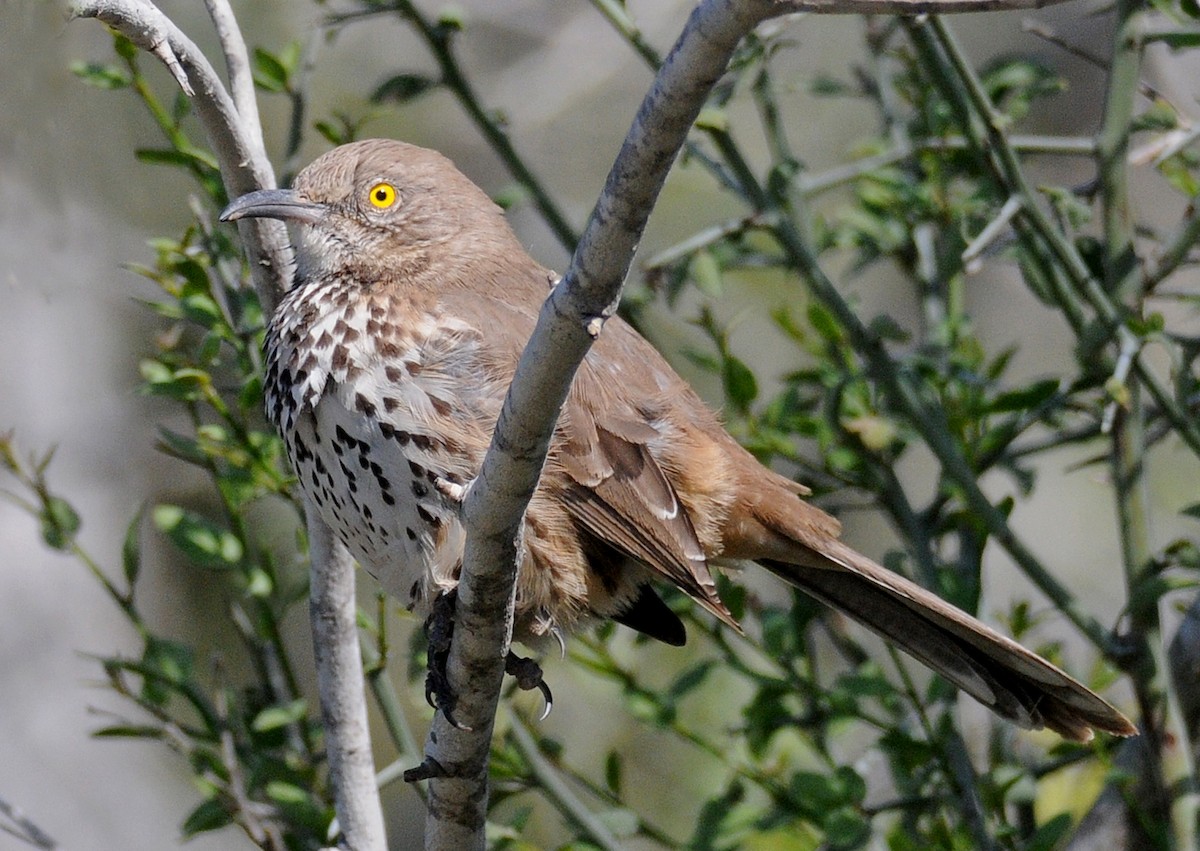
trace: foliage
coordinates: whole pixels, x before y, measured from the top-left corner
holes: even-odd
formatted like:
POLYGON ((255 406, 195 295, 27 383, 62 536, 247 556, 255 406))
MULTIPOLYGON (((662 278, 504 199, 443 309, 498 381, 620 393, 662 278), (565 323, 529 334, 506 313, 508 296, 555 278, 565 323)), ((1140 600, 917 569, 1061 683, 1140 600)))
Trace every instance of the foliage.
MULTIPOLYGON (((792 469, 835 509, 857 497, 881 510, 904 542, 889 562, 968 610, 978 609, 983 551, 1001 547, 1091 644, 1100 660, 1089 684, 1104 687, 1117 667, 1131 675, 1143 715, 1137 721, 1152 744, 1166 735, 1157 603, 1197 568, 1197 542, 1183 539, 1156 553, 1139 546, 1148 517, 1134 494, 1144 455, 1170 440, 1200 455, 1195 362, 1200 346, 1154 310, 1165 283, 1186 264, 1200 225, 1193 209, 1200 167, 1181 115, 1161 98, 1135 116, 1132 91, 1110 90, 1105 123, 1094 140, 1022 137, 1018 131, 1063 84, 1050 68, 1020 56, 972 69, 943 21, 875 21, 863 25, 871 62, 841 80, 823 76, 813 91, 876 109, 882 129, 845 168, 813 175, 791 147, 775 60, 792 46, 781 29, 749 37, 693 133, 682 167, 701 171, 745 207, 731 222, 697 222, 697 233, 646 263, 650 297, 691 308, 707 348, 693 357, 721 380, 729 425, 760 459, 792 469), (1111 468, 1122 533, 1131 633, 1120 638, 1085 610, 1006 522, 1010 508, 1037 488, 1038 461, 1066 445, 1085 446, 1111 468), (1014 352, 977 335, 966 306, 968 281, 982 264, 1011 269, 1075 342, 1076 364, 1068 372, 1018 379, 1010 368, 1014 352), (779 389, 768 394, 713 308, 742 278, 777 272, 796 295, 773 318, 792 350, 779 389), (1190 204, 1176 233, 1135 242, 1122 175, 1130 140, 1158 145, 1157 173, 1190 204), (865 316, 823 269, 833 259, 849 260, 847 277, 884 267, 919 319, 906 326, 891 316, 865 316), (1025 158, 1031 153, 1095 157, 1100 177, 1088 187, 1031 186, 1025 158), (895 470, 917 452, 938 461, 936 489, 924 497, 895 470), (1150 342, 1172 353, 1170 375, 1152 372, 1136 356, 1150 342), (989 473, 1001 473, 1005 496, 991 499, 978 484, 989 473), (730 107, 752 103, 759 125, 733 124, 730 107), (762 163, 743 153, 763 147, 762 163)), ((1073 816, 1040 810, 1047 780, 1070 766, 1107 773, 1109 743, 1051 746, 1040 760, 1017 752, 1013 730, 997 723, 984 761, 974 768, 953 722, 954 694, 943 682, 915 682, 894 654, 894 675, 835 619, 804 597, 769 603, 725 581, 721 592, 754 641, 689 611, 696 649, 668 679, 646 670, 611 624, 572 642, 571 664, 611 687, 631 719, 701 755, 709 783, 682 833, 629 793, 630 753, 612 748, 598 765, 575 765, 570 745, 535 738, 516 714, 494 746, 491 842, 498 848, 528 848, 534 809, 548 805, 563 813, 573 849, 647 836, 669 848, 860 848, 873 841, 895 849, 1054 848, 1071 829, 1073 816), (600 816, 600 829, 577 818, 581 798, 600 816), (878 754, 869 771, 856 754, 878 754)), ((49 456, 25 461, 6 437, 0 452, 48 546, 72 553, 86 566, 144 641, 140 658, 100 657, 109 684, 140 716, 107 723, 96 735, 161 741, 183 755, 201 790, 201 802, 181 821, 186 836, 236 823, 262 848, 318 848, 331 841, 332 811, 323 771, 319 715, 302 697, 279 624, 304 597, 303 540, 287 548, 258 534, 247 513, 267 500, 295 506, 280 443, 260 417, 262 312, 242 278, 229 232, 211 226, 226 199, 211 156, 187 137, 187 99, 162 103, 145 79, 132 44, 116 38, 116 64, 81 63, 73 70, 98 89, 134 89, 165 136, 166 148, 138 151, 140 160, 182 169, 196 179, 195 220, 182 236, 154 241, 155 261, 136 270, 160 286, 158 347, 142 362, 143 391, 174 402, 186 427, 161 428, 159 449, 210 477, 214 502, 204 507, 155 504, 146 513, 181 561, 221 582, 252 680, 233 686, 220 666, 204 671, 193 649, 155 631, 137 604, 143 515, 132 520, 117 580, 76 542, 81 518, 47 483, 49 456)), ((379 15, 396 15, 425 39, 441 70, 438 78, 403 66, 373 87, 374 108, 400 108, 440 86, 454 93, 566 246, 575 236, 551 197, 475 93, 455 53, 455 35, 470 23, 454 12, 428 20, 409 2, 365 2, 325 22, 333 30, 379 15)), ((298 46, 255 50, 256 81, 262 92, 290 98, 294 114, 289 162, 309 127, 335 143, 354 138, 367 115, 303 119, 306 57, 298 46)), ((416 753, 388 674, 386 612, 362 616, 367 673, 390 733, 404 754, 416 753)), ((641 60, 658 61, 621 4, 594 1, 641 60)), ((1022 602, 1007 617, 1016 636, 1036 637, 1038 617, 1022 602)), ((1134 61, 1143 44, 1116 39, 1111 63, 1134 61)), ((409 678, 419 673, 420 644, 409 655, 409 678)), ((1118 25, 1140 13, 1119 5, 1118 25)))

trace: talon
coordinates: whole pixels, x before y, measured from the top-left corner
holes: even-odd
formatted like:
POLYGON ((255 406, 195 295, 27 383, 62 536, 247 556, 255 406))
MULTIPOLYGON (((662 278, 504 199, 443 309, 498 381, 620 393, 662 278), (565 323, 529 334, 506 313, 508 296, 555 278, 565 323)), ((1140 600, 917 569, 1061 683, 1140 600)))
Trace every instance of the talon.
POLYGON ((560 651, 560 661, 566 659, 567 651, 565 640, 562 630, 558 626, 554 626, 550 629, 550 633, 557 643, 560 651))
POLYGON ((471 727, 461 723, 454 717, 454 710, 457 700, 450 686, 446 673, 446 668, 454 626, 453 618, 456 592, 451 590, 437 596, 425 625, 428 641, 428 668, 425 685, 425 697, 430 706, 443 714, 448 723, 460 730, 470 731, 471 727))
POLYGON ((544 699, 545 706, 539 720, 541 721, 548 717, 553 706, 553 695, 543 676, 543 672, 539 664, 534 660, 518 656, 510 650, 505 658, 505 672, 513 676, 519 688, 523 690, 539 689, 544 699))
POLYGON ((539 723, 545 720, 551 712, 553 707, 553 695, 548 685, 543 681, 538 683, 538 687, 542 694, 544 699, 544 707, 542 712, 538 719, 539 723))

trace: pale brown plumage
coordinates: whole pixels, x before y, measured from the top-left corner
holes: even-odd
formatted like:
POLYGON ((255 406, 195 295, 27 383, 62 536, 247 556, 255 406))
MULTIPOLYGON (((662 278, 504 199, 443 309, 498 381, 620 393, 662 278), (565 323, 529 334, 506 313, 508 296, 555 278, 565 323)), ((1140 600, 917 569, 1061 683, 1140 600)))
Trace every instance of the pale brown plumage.
MULTIPOLYGON (((426 608, 435 593, 455 586, 464 540, 453 505, 434 484, 467 482, 478 470, 514 367, 555 276, 530 259, 488 197, 436 152, 393 141, 371 140, 338 147, 299 174, 294 189, 254 193, 233 202, 224 217, 267 216, 295 222, 298 278, 271 323, 268 339, 267 412, 281 429, 301 485, 327 521, 368 570, 410 607, 426 608)), ((541 481, 527 512, 524 562, 518 579, 516 637, 529 641, 597 617, 612 618, 671 644, 684 642, 683 626, 652 589, 651 579, 673 582, 721 621, 737 626, 714 590, 710 560, 755 560, 793 585, 848 614, 936 670, 997 713, 1025 727, 1050 727, 1070 739, 1087 740, 1093 728, 1125 736, 1136 732, 1128 720, 1091 691, 1016 643, 838 541, 838 522, 801 499, 804 488, 764 468, 726 433, 715 416, 645 340, 620 319, 612 319, 585 360, 568 397, 541 481)))

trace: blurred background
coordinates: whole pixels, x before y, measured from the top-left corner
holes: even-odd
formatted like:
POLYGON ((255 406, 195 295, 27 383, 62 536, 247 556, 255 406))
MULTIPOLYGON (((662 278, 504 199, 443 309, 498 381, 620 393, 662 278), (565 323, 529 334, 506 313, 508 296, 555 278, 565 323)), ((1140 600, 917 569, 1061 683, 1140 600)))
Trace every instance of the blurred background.
MULTIPOLYGON (((109 61, 112 39, 93 21, 66 22, 62 4, 0 1, 0 327, 0 434, 11 429, 26 452, 57 448, 50 481, 81 510, 85 547, 117 566, 124 528, 145 497, 184 504, 200 498, 186 468, 154 451, 159 405, 135 393, 139 365, 160 326, 139 301, 154 289, 122 265, 151 259, 147 238, 179 232, 190 219, 187 179, 175 171, 137 163, 133 150, 158 144, 158 132, 132 94, 86 88, 67 68, 75 60, 109 61)), ((101 686, 93 653, 135 652, 136 638, 79 565, 41 545, 35 521, 13 505, 0 500, 0 800, 19 807, 66 848, 167 848, 180 842, 180 821, 197 799, 188 774, 165 748, 89 738, 119 704, 101 686)), ((517 149, 535 168, 577 228, 585 219, 651 75, 587 3, 560 0, 466 1, 458 51, 485 104, 504 113, 517 149)), ((513 183, 449 94, 440 91, 397 109, 367 103, 367 92, 399 67, 432 73, 435 65, 415 37, 398 24, 351 26, 319 51, 309 115, 371 115, 361 135, 393 137, 440 149, 489 192, 502 193, 513 183)), ((1122 598, 1108 485, 1097 471, 1070 472, 1070 452, 1044 470, 1036 497, 1016 506, 1014 524, 1104 623, 1114 621, 1122 598)), ((786 24, 801 49, 788 53, 779 68, 794 146, 813 171, 846 161, 856 141, 876 130, 874 113, 809 93, 817 73, 848 79, 865 55, 860 18, 809 16, 786 24)), ((668 814, 705 778, 702 770, 662 778, 664 745, 623 712, 596 713, 608 687, 549 662, 558 702, 545 728, 570 742, 582 762, 623 739, 646 758, 636 773, 668 814), (586 716, 592 732, 572 737, 586 716)), ((1021 30, 1026 13, 999 13, 954 20, 976 64, 1011 51, 1034 54, 1064 75, 1070 85, 1026 132, 1091 134, 1100 120, 1103 72, 1021 30)), ((1017 375, 1048 373, 1070 354, 1070 342, 1004 267, 990 267, 969 286, 970 312, 992 352, 1018 343, 1017 375)), ((223 602, 202 575, 178 564, 147 529, 142 597, 160 628, 217 653, 223 640, 202 628, 223 602)), ((693 172, 675 175, 651 221, 642 259, 738 208, 693 172)), ((735 323, 732 345, 768 381, 782 345, 767 313, 787 292, 764 286, 729 292, 713 309, 735 323)), ((328 8, 294 0, 234 2, 248 42, 275 50, 307 35, 328 8)), ((1157 542, 1178 534, 1178 506, 1195 500, 1195 468, 1159 451, 1151 471, 1157 542)), ((1082 46, 1107 51, 1108 20, 1078 1, 1036 13, 1082 46)), ((665 53, 692 5, 686 2, 635 2, 627 6, 651 43, 665 53)), ((716 405, 720 389, 677 354, 700 339, 682 319, 654 312, 655 340, 716 405)), ((569 259, 533 209, 523 204, 509 215, 534 256, 561 270, 569 259)), ((890 291, 886 273, 875 271, 849 280, 865 313, 909 310, 907 294, 890 291)), ((1148 68, 1184 109, 1195 106, 1197 76, 1165 54, 1152 53, 1148 68)), ((212 56, 216 46, 201 3, 183 0, 159 4, 212 56)), ((892 540, 885 524, 859 512, 848 516, 846 537, 858 548, 878 556, 892 540)), ((1148 179, 1134 189, 1140 215, 1167 223, 1179 217, 1181 202, 1148 179)), ((1000 554, 990 568, 984 616, 1027 589, 1000 554)), ((409 835, 420 823, 418 800, 398 784, 387 793, 393 838, 409 835)), ((269 150, 282 152, 288 115, 286 99, 264 95, 261 100, 269 150)), ((1058 159, 1040 165, 1049 180, 1068 185, 1090 179, 1087 163, 1058 159)), ((239 833, 229 830, 190 842, 197 849, 250 847, 239 833)), ((683 665, 681 650, 641 648, 645 665, 683 665)), ((410 691, 419 736, 426 717, 418 693, 410 691)), ((302 163, 327 146, 312 133, 302 163)), ((157 66, 148 75, 167 93, 171 81, 157 66)), ((925 473, 916 461, 900 472, 918 482, 925 473)), ((308 631, 302 620, 290 625, 301 647, 308 631)), ((1053 623, 1047 632, 1069 640, 1070 629, 1053 623)), ((0 849, 20 846, 0 833, 0 849)))

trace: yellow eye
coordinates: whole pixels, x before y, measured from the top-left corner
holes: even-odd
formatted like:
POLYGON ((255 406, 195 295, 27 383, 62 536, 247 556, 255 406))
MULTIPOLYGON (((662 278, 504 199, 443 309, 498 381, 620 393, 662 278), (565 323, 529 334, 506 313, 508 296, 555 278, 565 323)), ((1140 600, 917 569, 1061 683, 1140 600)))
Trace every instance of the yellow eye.
POLYGON ((390 184, 385 182, 381 182, 374 185, 370 190, 368 196, 371 204, 377 209, 384 210, 389 208, 394 205, 397 200, 397 193, 395 188, 390 184))

